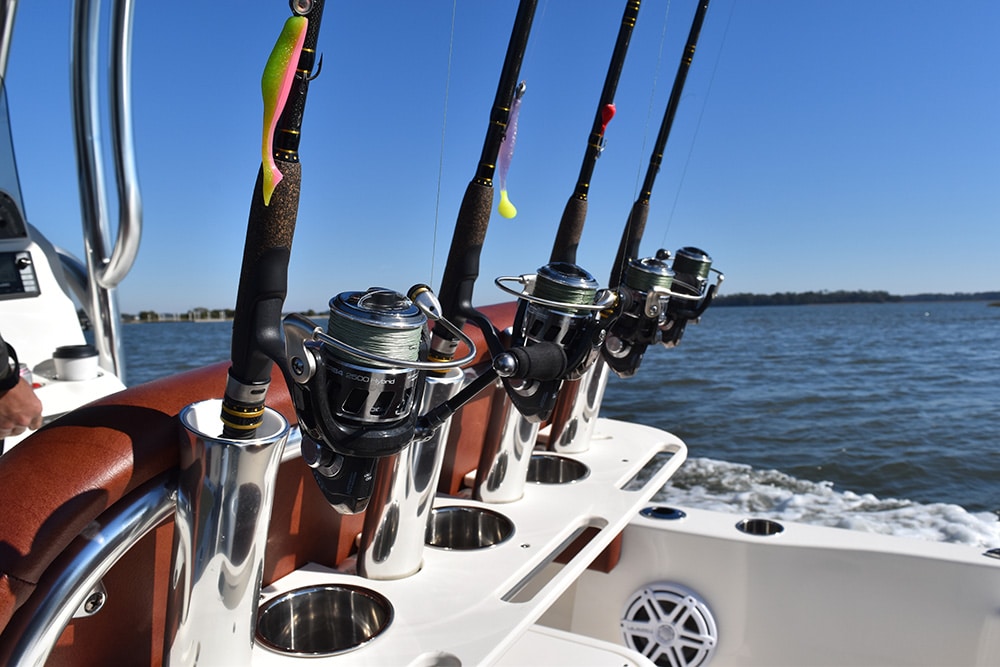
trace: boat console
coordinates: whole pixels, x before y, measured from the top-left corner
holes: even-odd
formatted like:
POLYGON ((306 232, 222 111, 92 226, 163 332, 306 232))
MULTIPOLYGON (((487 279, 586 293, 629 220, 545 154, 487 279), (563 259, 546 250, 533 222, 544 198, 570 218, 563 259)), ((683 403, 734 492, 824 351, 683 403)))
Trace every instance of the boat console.
MULTIPOLYGON (((114 370, 98 363, 98 349, 87 340, 76 305, 71 296, 70 279, 63 263, 64 254, 57 249, 35 228, 24 222, 16 188, 12 197, 9 190, 0 192, 0 323, 3 338, 17 350, 23 376, 32 383, 43 406, 43 422, 48 423, 65 413, 87 402, 123 389, 124 385, 114 370), (68 358, 77 359, 80 363, 66 364, 68 358)), ((5 439, 5 449, 9 449, 30 433, 5 439)))

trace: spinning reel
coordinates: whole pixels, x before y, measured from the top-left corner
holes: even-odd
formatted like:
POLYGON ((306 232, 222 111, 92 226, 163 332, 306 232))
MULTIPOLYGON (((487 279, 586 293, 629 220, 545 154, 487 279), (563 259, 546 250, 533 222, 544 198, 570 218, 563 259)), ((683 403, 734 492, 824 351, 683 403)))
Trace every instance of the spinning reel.
MULTIPOLYGON (((672 269, 675 275, 673 286, 673 297, 668 304, 666 320, 661 329, 661 343, 668 348, 675 347, 679 342, 689 321, 697 322, 711 303, 724 279, 724 274, 711 266, 712 260, 708 254, 699 248, 688 246, 678 250, 673 259, 672 269), (716 282, 711 285, 707 284, 710 272, 717 274, 716 282)), ((661 250, 657 252, 657 257, 665 260, 669 258, 669 252, 661 250)))
POLYGON ((711 258, 700 249, 685 246, 676 252, 672 267, 666 264, 671 257, 669 250, 660 250, 655 257, 632 260, 626 269, 619 291, 620 304, 619 315, 611 326, 602 350, 604 359, 612 370, 621 377, 630 377, 636 373, 648 345, 657 342, 657 336, 665 347, 673 347, 678 344, 688 321, 697 320, 710 304, 723 278, 722 272, 714 271, 719 275, 717 283, 707 287, 707 278, 711 268, 711 258))
POLYGON ((413 299, 385 288, 371 288, 364 292, 343 292, 329 301, 330 313, 326 333, 305 317, 292 314, 283 319, 288 367, 285 371, 302 430, 302 455, 329 503, 344 513, 363 512, 373 491, 378 458, 398 453, 415 437, 426 371, 440 371, 465 364, 475 355, 475 348, 464 334, 437 316, 436 300, 424 285, 409 290, 413 299), (446 363, 426 362, 428 343, 428 318, 436 320, 469 345, 471 355, 446 363))
POLYGON ((616 296, 612 291, 598 288, 596 280, 586 271, 574 264, 555 262, 542 267, 533 275, 496 278, 497 286, 518 298, 510 350, 494 359, 494 368, 503 379, 512 402, 525 417, 538 422, 550 417, 562 381, 580 378, 596 360, 605 335, 606 315, 615 304, 616 296), (529 361, 542 356, 551 358, 549 373, 527 373, 522 369, 529 361), (517 282, 524 286, 520 293, 506 286, 508 282, 517 282))

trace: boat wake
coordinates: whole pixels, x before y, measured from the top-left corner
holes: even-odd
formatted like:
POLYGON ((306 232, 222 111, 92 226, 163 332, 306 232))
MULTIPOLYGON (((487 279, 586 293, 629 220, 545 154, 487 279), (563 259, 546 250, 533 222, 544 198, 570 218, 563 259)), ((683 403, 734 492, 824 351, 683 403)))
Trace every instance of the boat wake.
POLYGON ((705 458, 694 458, 688 460, 653 500, 660 503, 782 520, 988 548, 1000 546, 1000 522, 995 514, 988 512, 972 513, 958 505, 942 503, 926 504, 900 499, 882 499, 870 494, 835 490, 832 482, 815 482, 803 480, 775 470, 759 470, 747 465, 705 458))

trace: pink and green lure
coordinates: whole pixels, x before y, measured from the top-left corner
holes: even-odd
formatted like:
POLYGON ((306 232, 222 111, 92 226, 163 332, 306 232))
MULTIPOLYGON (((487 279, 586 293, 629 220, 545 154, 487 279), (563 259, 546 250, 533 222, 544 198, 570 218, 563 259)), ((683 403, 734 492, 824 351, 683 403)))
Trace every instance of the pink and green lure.
POLYGON ((518 117, 522 98, 526 89, 526 84, 522 81, 518 85, 514 99, 512 103, 508 121, 507 130, 501 145, 498 160, 500 192, 500 200, 497 211, 504 217, 510 219, 514 218, 517 213, 517 209, 511 202, 508 195, 506 185, 507 176, 511 163, 516 140, 518 117))
POLYGON ((308 21, 305 17, 295 16, 288 18, 278 39, 269 57, 263 73, 261 83, 264 106, 264 126, 262 150, 263 192, 264 204, 267 206, 276 187, 283 177, 275 162, 272 148, 278 121, 287 101, 297 68, 298 59, 304 43, 308 21))

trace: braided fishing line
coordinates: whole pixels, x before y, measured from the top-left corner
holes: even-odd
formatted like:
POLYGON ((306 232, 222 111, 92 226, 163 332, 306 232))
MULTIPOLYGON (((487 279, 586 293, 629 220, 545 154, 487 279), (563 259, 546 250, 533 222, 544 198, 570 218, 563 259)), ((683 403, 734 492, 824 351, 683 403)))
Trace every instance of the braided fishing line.
POLYGON ((668 19, 671 5, 670 1, 668 0, 663 21, 656 66, 654 70, 654 74, 647 112, 647 116, 644 128, 643 139, 639 154, 640 156, 637 166, 637 174, 634 188, 633 199, 634 201, 638 196, 640 185, 643 179, 643 168, 645 165, 646 145, 648 140, 650 124, 654 107, 655 96, 658 85, 658 80, 661 69, 663 49, 666 36, 668 19))
POLYGON ((718 67, 735 8, 737 2, 733 1, 716 58, 709 80, 703 103, 701 107, 686 157, 670 211, 667 217, 667 223, 659 246, 664 247, 666 243, 666 237, 670 229, 675 211, 687 172, 693 150, 701 125, 705 109, 711 92, 718 67))
POLYGON ((441 192, 443 177, 443 165, 447 123, 447 114, 449 99, 455 28, 457 8, 457 0, 454 0, 453 5, 451 23, 444 97, 442 115, 441 140, 439 154, 439 166, 435 204, 435 209, 432 236, 430 278, 430 284, 434 284, 437 236, 438 230, 441 192))
MULTIPOLYGON (((418 358, 420 335, 420 330, 408 331, 395 331, 347 319, 331 317, 328 328, 330 336, 347 344, 370 353, 395 359, 414 361, 418 358)), ((355 362, 372 363, 368 360, 363 360, 348 354, 355 362)))
POLYGON ((662 261, 655 258, 644 258, 631 261, 626 272, 625 284, 639 292, 648 293, 654 288, 669 290, 673 282, 674 272, 662 261))
POLYGON ((598 286, 595 279, 582 269, 574 265, 563 263, 556 263, 540 268, 536 276, 532 295, 545 300, 575 305, 590 305, 594 303, 598 286))
MULTIPOLYGON (((350 294, 337 296, 331 303, 328 332, 331 337, 355 348, 380 356, 408 361, 418 360, 423 320, 418 320, 415 324, 412 318, 417 309, 400 295, 389 291, 375 291, 364 294, 350 294)), ((339 352, 355 362, 368 364, 373 363, 345 352, 339 352)))

